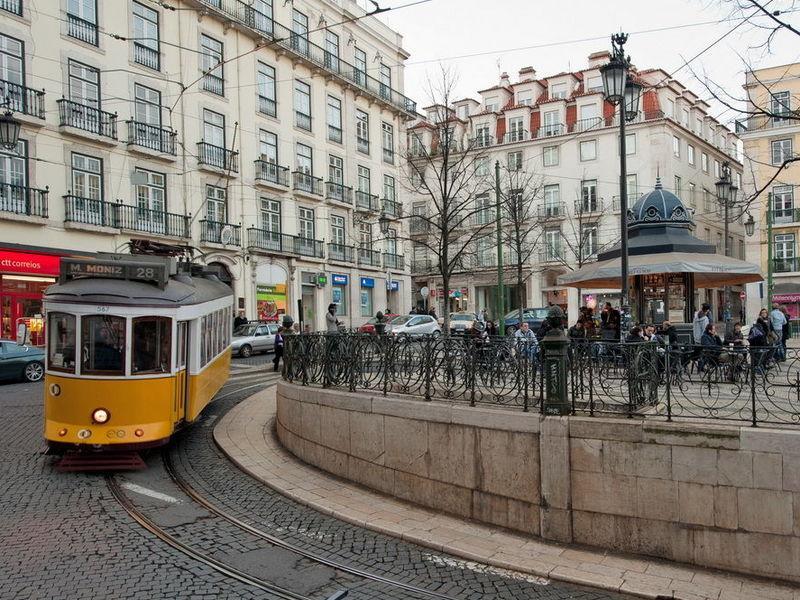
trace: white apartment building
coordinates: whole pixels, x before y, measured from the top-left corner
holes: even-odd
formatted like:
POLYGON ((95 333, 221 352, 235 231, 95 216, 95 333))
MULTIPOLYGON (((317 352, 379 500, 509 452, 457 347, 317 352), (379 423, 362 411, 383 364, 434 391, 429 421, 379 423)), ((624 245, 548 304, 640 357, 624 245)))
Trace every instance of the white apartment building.
MULTIPOLYGON (((452 103, 450 116, 467 146, 484 155, 476 160, 476 172, 487 179, 487 190, 473 201, 494 204, 494 165, 497 160, 503 167, 502 186, 510 170, 523 170, 542 184, 537 209, 536 250, 526 266, 525 298, 527 307, 542 307, 551 303, 561 305, 575 321, 579 306, 618 302, 619 290, 581 290, 567 289, 557 284, 557 277, 590 261, 619 242, 619 123, 614 106, 605 101, 599 68, 611 58, 608 52, 590 54, 586 69, 539 78, 532 67, 520 69, 517 83, 504 73, 498 84, 479 92, 480 100, 466 99, 452 103)), ((720 254, 724 253, 724 221, 714 187, 725 161, 729 162, 737 184, 741 179, 741 163, 737 153, 738 138, 708 113, 709 105, 662 69, 647 69, 636 73, 644 88, 637 117, 627 126, 626 137, 628 206, 654 187, 657 177, 695 213, 696 236, 716 245, 720 254)), ((440 314, 448 297, 448 310, 488 311, 496 315, 497 251, 493 225, 481 239, 463 272, 455 277, 448 291, 443 290, 424 246, 413 246, 412 271, 416 290, 428 286, 440 314)), ((409 143, 436 144, 438 107, 429 107, 425 118, 409 126, 409 143)), ((504 248, 505 307, 517 308, 516 279, 509 248, 504 248)), ((729 239, 732 257, 744 258, 743 228, 741 220, 730 223, 729 239)), ((721 319, 724 302, 722 290, 699 290, 694 303, 710 302, 721 319)), ((495 223, 494 208, 472 220, 478 226, 495 223)), ((412 211, 426 211, 424 198, 411 197, 412 211)), ((734 319, 739 315, 738 287, 733 306, 734 319)))
POLYGON ((41 314, 41 290, 57 276, 59 257, 98 251, 125 251, 131 239, 194 246, 201 261, 216 268, 249 318, 277 318, 276 310, 298 318, 298 300, 302 300, 304 321, 321 330, 327 305, 335 301, 344 324, 356 327, 380 310, 408 311, 410 304, 410 278, 402 242, 398 138, 416 105, 402 94, 404 52, 400 35, 366 13, 354 0, 168 0, 61 0, 54 2, 4 0, 0 2, 0 91, 23 126, 17 149, 0 153, 0 303, 4 338, 18 321, 41 314))

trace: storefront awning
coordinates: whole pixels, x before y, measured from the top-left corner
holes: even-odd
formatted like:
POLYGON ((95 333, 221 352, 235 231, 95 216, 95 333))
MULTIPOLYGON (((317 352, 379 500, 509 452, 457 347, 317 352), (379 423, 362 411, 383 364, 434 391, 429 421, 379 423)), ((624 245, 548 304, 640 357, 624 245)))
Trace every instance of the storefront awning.
MULTIPOLYGON (((694 273, 694 285, 698 288, 708 288, 762 281, 758 266, 744 261, 721 255, 677 252, 668 252, 657 254, 643 254, 629 257, 629 276, 669 273, 694 273)), ((571 287, 620 287, 621 272, 620 257, 596 262, 560 276, 557 280, 559 284, 571 287)))

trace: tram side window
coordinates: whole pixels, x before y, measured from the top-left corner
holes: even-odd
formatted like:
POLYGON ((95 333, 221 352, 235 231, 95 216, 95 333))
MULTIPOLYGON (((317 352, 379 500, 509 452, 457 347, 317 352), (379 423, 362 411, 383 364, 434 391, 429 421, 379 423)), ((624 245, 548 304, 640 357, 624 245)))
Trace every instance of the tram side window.
POLYGON ((208 363, 209 347, 210 342, 208 332, 208 326, 209 316, 203 316, 201 323, 201 331, 200 333, 202 341, 201 348, 201 367, 208 363))
POLYGON ((132 348, 132 374, 157 373, 167 373, 171 371, 171 319, 167 317, 140 317, 133 319, 132 328, 133 343, 132 348))
POLYGON ((125 319, 121 317, 96 315, 82 317, 81 374, 112 375, 124 375, 125 369, 125 319))
POLYGON ((48 369, 74 373, 75 371, 76 318, 76 316, 64 313, 54 312, 49 314, 48 335, 48 365, 48 369))

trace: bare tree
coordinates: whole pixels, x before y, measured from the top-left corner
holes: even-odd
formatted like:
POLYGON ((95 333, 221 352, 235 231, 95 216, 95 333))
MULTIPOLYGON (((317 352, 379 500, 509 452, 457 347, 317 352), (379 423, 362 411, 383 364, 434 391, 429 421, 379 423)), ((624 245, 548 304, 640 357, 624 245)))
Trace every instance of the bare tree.
MULTIPOLYGON (((499 202, 502 213, 501 242, 503 249, 509 249, 507 267, 514 269, 516 280, 519 309, 519 322, 523 323, 523 311, 526 303, 525 284, 533 271, 531 267, 535 255, 541 246, 540 242, 542 231, 540 218, 541 214, 540 204, 544 187, 543 178, 534 172, 505 167, 500 193, 499 202)), ((503 315, 499 315, 501 330, 503 315)))
MULTIPOLYGON (((485 233, 490 223, 481 224, 476 215, 487 208, 475 202, 476 197, 490 185, 488 176, 480 174, 488 162, 484 140, 470 137, 468 123, 458 119, 452 107, 457 76, 450 70, 442 66, 437 78, 428 80, 428 90, 432 104, 428 119, 413 126, 410 131, 410 142, 405 162, 407 171, 405 186, 410 190, 415 208, 406 218, 411 218, 410 240, 426 249, 447 295, 452 275, 462 269, 475 247, 474 242, 485 233)), ((444 332, 449 335, 449 311, 444 312, 444 332)))

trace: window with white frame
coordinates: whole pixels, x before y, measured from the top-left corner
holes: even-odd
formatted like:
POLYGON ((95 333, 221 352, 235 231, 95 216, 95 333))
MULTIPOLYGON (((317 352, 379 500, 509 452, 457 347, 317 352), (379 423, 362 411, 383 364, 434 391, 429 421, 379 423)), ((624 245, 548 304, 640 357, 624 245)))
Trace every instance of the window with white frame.
POLYGON ((509 171, 518 171, 522 170, 523 166, 523 155, 521 151, 515 151, 507 154, 507 163, 509 171))
POLYGON ((673 136, 672 145, 673 156, 679 158, 680 156, 680 140, 677 136, 673 136))
POLYGON ((548 146, 543 148, 542 157, 543 155, 543 166, 547 167, 550 166, 557 166, 559 163, 559 146, 548 146))
POLYGON ((798 270, 795 261, 796 252, 795 249, 795 233, 783 233, 774 235, 774 246, 775 268, 776 272, 788 272, 798 270))
POLYGON ((581 182, 581 203, 579 208, 581 213, 588 212, 593 212, 598 211, 597 180, 585 180, 581 182))
POLYGON ((695 149, 693 145, 689 144, 687 146, 687 156, 688 164, 692 166, 696 165, 695 164, 695 149))
POLYGON ((396 187, 395 178, 389 175, 384 174, 383 179, 383 198, 387 200, 396 201, 396 187))
POLYGON ((379 90, 381 98, 390 100, 391 96, 392 80, 391 69, 388 65, 381 63, 379 69, 379 81, 380 83, 379 90))
POLYGON ((675 175, 674 178, 674 192, 677 197, 682 200, 681 194, 682 192, 682 180, 680 176, 675 175))
POLYGON ((357 172, 357 190, 365 194, 371 194, 371 174, 370 169, 362 165, 358 165, 357 172))
POLYGON ((703 172, 708 173, 708 156, 705 152, 701 152, 701 168, 703 172))
POLYGON ((259 146, 260 160, 274 164, 278 164, 278 142, 277 135, 271 132, 264 130, 259 130, 259 146))
POLYGON ((356 47, 354 51, 354 72, 356 83, 363 85, 366 83, 367 61, 366 52, 356 47))
POLYGON ((265 198, 260 198, 260 225, 262 230, 274 234, 281 234, 281 203, 277 200, 265 198))
POLYGON ((356 128, 357 150, 364 153, 369 153, 369 114, 361 110, 356 110, 356 128))
POLYGON ((490 162, 488 157, 479 157, 475 159, 475 176, 488 176, 490 173, 490 162))
POLYGON ((339 36, 330 30, 325 30, 325 48, 324 57, 325 67, 334 71, 338 71, 339 67, 339 36))
POLYGON ((549 95, 551 99, 562 99, 566 98, 567 94, 567 83, 554 83, 550 87, 549 95))
POLYGON ((491 145, 491 137, 490 128, 488 124, 481 124, 476 126, 475 133, 475 145, 478 147, 486 147, 491 145))
POLYGON ((773 165, 782 165, 787 160, 792 157, 792 138, 787 138, 789 139, 775 140, 771 142, 771 159, 773 165))
POLYGON ((257 75, 258 105, 258 111, 269 116, 275 117, 277 113, 276 98, 276 84, 275 69, 272 67, 259 61, 257 75))
POLYGON ((532 96, 532 91, 527 90, 525 91, 519 91, 517 94, 517 105, 531 105, 533 101, 532 96))
MULTIPOLYGON (((72 153, 71 159, 72 161, 72 195, 80 198, 97 201, 103 201, 103 179, 102 160, 98 158, 76 153, 72 153)), ((2 177, 3 181, 7 177, 2 177)), ((100 210, 98 206, 95 210, 100 210)))
POLYGON ((310 85, 304 82, 297 80, 295 83, 294 97, 295 119, 295 125, 300 128, 308 131, 312 131, 311 100, 311 89, 310 85))
POLYGON ((298 171, 310 176, 313 175, 313 150, 310 146, 300 143, 296 143, 296 166, 298 171))
POLYGON ((206 217, 208 221, 214 224, 227 223, 227 194, 225 188, 211 185, 206 185, 206 217))
POLYGON ((603 89, 602 77, 598 75, 599 76, 592 76, 587 79, 587 91, 591 92, 598 91, 602 91, 603 89))
POLYGON ((549 184, 544 186, 544 212, 546 217, 557 216, 561 214, 560 188, 560 184, 549 184))
POLYGON ((714 176, 718 179, 721 175, 721 165, 719 160, 714 160, 714 176))
POLYGON ((628 174, 626 180, 626 189, 628 200, 628 206, 630 207, 635 200, 638 199, 638 178, 636 174, 628 174))
POLYGON ((597 253, 599 244, 598 227, 597 223, 590 223, 581 225, 581 239, 580 248, 581 258, 586 259, 592 257, 597 253))
POLYGON ((562 258, 561 242, 562 236, 561 228, 550 228, 545 230, 544 234, 545 248, 546 246, 545 257, 546 260, 557 260, 562 258))
POLYGON ((392 125, 382 121, 382 152, 383 162, 390 164, 394 164, 395 161, 394 156, 394 130, 392 125))
POLYGON ((302 207, 298 207, 299 229, 299 237, 310 240, 315 239, 315 217, 314 210, 312 209, 302 207))
POLYGON ((328 136, 328 140, 338 143, 342 143, 342 107, 340 99, 329 95, 327 98, 327 114, 328 136))
POLYGON ((507 142, 517 142, 525 139, 524 120, 522 117, 516 117, 508 119, 509 126, 509 130, 507 134, 507 142))
POLYGON ((790 222, 795 220, 794 216, 793 195, 793 186, 776 186, 772 188, 773 210, 773 216, 777 222, 790 222))
POLYGON ((331 215, 330 219, 331 227, 331 239, 333 244, 340 246, 344 246, 346 243, 346 221, 344 217, 337 215, 331 215))
POLYGON ((791 112, 791 94, 787 91, 772 92, 770 103, 770 112, 772 115, 772 123, 776 125, 781 125, 788 121, 788 116, 791 112))
POLYGON ((496 112, 498 109, 498 97, 491 97, 486 99, 485 104, 485 110, 491 112, 496 112))
POLYGON ((293 8, 292 13, 292 28, 291 43, 293 50, 297 51, 302 54, 308 54, 308 34, 309 30, 308 23, 308 16, 293 8))
POLYGON ((692 207, 696 207, 696 187, 695 183, 690 182, 688 185, 689 193, 689 202, 692 207))
MULTIPOLYGON (((634 155, 636 152, 636 136, 635 132, 630 134, 626 134, 625 138, 626 148, 626 156, 630 155, 634 155)), ((618 144, 620 139, 618 135, 617 138, 618 144)), ((619 153, 619 146, 618 148, 618 155, 619 153)))
POLYGON ((586 140, 580 142, 579 147, 580 161, 586 161, 595 160, 597 157, 597 140, 586 140))
POLYGON ((159 23, 159 15, 156 10, 139 2, 133 2, 132 7, 134 62, 155 70, 160 70, 159 23))
POLYGON ((223 43, 205 34, 201 34, 200 39, 200 66, 203 77, 203 89, 214 94, 224 96, 224 71, 223 60, 224 52, 223 43))

